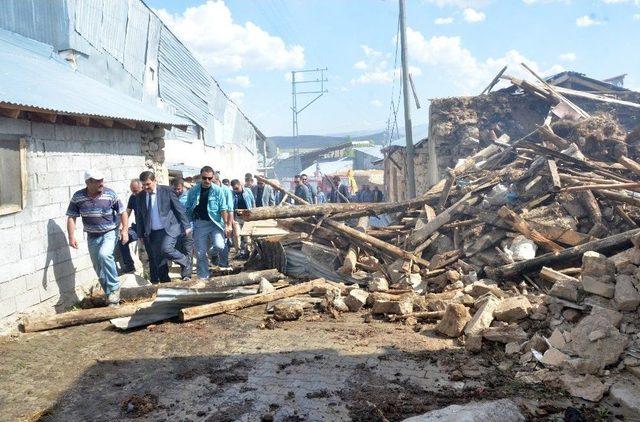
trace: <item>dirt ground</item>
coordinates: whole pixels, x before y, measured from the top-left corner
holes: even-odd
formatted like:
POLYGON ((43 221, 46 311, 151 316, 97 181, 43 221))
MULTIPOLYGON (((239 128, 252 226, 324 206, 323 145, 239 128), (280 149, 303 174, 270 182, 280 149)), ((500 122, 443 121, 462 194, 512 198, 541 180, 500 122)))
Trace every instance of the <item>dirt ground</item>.
POLYGON ((264 305, 236 312, 186 323, 168 322, 146 329, 123 333, 110 328, 107 322, 39 333, 17 335, 0 339, 0 420, 77 421, 81 420, 106 421, 129 419, 187 421, 396 421, 450 404, 512 396, 531 419, 561 420, 562 411, 572 403, 561 391, 518 383, 510 369, 514 362, 499 349, 471 357, 455 341, 435 336, 430 325, 413 327, 381 321, 363 322, 364 314, 346 314, 337 319, 310 311, 300 321, 281 323, 271 329, 259 328, 264 317, 264 305))

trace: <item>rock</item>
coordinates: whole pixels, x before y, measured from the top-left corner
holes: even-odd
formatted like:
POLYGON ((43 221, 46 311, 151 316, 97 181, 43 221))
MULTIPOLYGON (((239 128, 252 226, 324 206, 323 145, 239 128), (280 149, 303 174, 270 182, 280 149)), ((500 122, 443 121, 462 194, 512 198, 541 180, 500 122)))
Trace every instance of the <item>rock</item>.
POLYGON ((582 313, 579 311, 575 309, 569 308, 563 310, 562 315, 565 320, 571 323, 576 323, 582 317, 582 313))
POLYGON ((453 338, 458 337, 461 335, 466 325, 471 318, 468 310, 463 304, 448 304, 443 317, 436 327, 436 331, 453 338))
POLYGON ((374 277, 368 284, 368 290, 371 292, 379 292, 388 291, 389 289, 389 285, 387 279, 382 277, 374 277))
POLYGON ((475 335, 465 335, 465 349, 468 351, 473 352, 477 352, 481 351, 482 347, 482 335, 478 334, 473 334, 475 335))
POLYGON ((640 366, 627 366, 626 368, 628 372, 634 376, 640 381, 640 366))
POLYGON ((520 352, 521 348, 520 344, 516 342, 510 342, 512 343, 507 343, 505 346, 505 354, 510 355, 512 355, 520 352))
POLYGON ((588 336, 589 340, 590 341, 594 342, 601 339, 605 338, 607 336, 607 332, 603 330, 596 330, 591 332, 590 332, 588 336))
POLYGON ((152 132, 152 136, 155 138, 163 138, 165 135, 165 129, 161 127, 155 127, 153 131, 152 132))
POLYGON ((583 278, 587 276, 595 278, 602 278, 604 282, 613 282, 615 273, 615 264, 604 255, 593 251, 588 251, 583 254, 582 261, 582 269, 581 274, 583 278))
POLYGON ((448 280, 452 283, 454 283, 458 281, 461 281, 462 276, 461 275, 458 271, 453 270, 449 270, 445 273, 446 275, 448 280))
POLYGON ((525 421, 525 418, 515 403, 509 399, 495 400, 497 401, 468 403, 464 405, 453 405, 426 413, 422 415, 415 416, 405 419, 404 422, 476 422, 495 421, 514 422, 525 421))
POLYGON ((521 343, 527 340, 528 336, 522 328, 515 324, 501 327, 490 327, 483 330, 482 333, 483 338, 489 341, 498 342, 507 344, 513 342, 521 343))
POLYGON ((498 304, 498 300, 490 296, 480 307, 475 313, 472 318, 467 324, 464 331, 465 335, 480 335, 484 329, 488 328, 493 320, 493 314, 498 304))
POLYGON ((594 360, 590 359, 578 358, 575 358, 567 360, 567 365, 570 369, 579 374, 598 374, 601 368, 599 363, 594 360))
POLYGON ((290 321, 299 319, 303 314, 303 305, 301 302, 292 300, 293 301, 284 301, 276 303, 273 308, 274 312, 274 319, 278 321, 290 321))
POLYGON ((624 311, 633 311, 637 309, 640 304, 640 295, 634 286, 634 277, 627 275, 616 275, 616 280, 614 296, 614 300, 619 310, 624 311))
POLYGON ((522 296, 517 296, 504 299, 498 304, 494 312, 495 319, 501 321, 512 322, 527 317, 532 307, 532 305, 526 297, 522 296))
POLYGON ((562 280, 555 282, 549 292, 550 295, 563 299, 569 300, 575 302, 578 300, 578 296, 580 285, 581 287, 579 280, 569 276, 565 276, 568 278, 563 278, 562 280))
POLYGON ((563 374, 560 378, 565 388, 572 396, 581 398, 589 401, 596 402, 600 401, 608 388, 596 377, 592 375, 578 376, 570 374, 563 374))
POLYGON ((262 277, 259 282, 259 284, 257 292, 258 294, 262 294, 271 293, 276 291, 276 289, 266 278, 262 277))
POLYGON ((565 348, 566 344, 565 338, 561 331, 560 330, 556 328, 553 332, 551 336, 549 337, 548 342, 551 346, 557 349, 562 350, 565 348))
POLYGON ((595 305, 591 309, 591 315, 598 316, 602 317, 606 319, 615 327, 619 327, 621 321, 622 321, 623 317, 622 313, 615 310, 595 305))
POLYGON ((359 289, 352 289, 349 293, 344 299, 345 304, 351 312, 357 312, 366 304, 369 293, 363 290, 359 289))
POLYGON ((499 298, 502 298, 506 296, 505 292, 500 289, 495 281, 488 279, 482 279, 469 285, 464 288, 463 292, 468 294, 474 297, 479 297, 488 293, 490 293, 499 298))
MULTIPOLYGON (((630 268, 634 266, 640 265, 640 249, 634 247, 609 257, 609 261, 613 262, 616 269, 616 272, 621 273, 625 271, 625 269, 630 268)), ((630 273, 633 274, 633 272, 630 273)))
POLYGON ((620 404, 623 415, 630 420, 636 420, 640 414, 640 382, 632 377, 626 376, 621 380, 613 384, 610 389, 609 394, 611 399, 620 404))
POLYGON ((351 309, 347 306, 343 297, 338 296, 334 298, 332 302, 333 308, 341 312, 347 312, 351 309))
POLYGON ((412 313, 413 309, 413 303, 409 300, 398 301, 382 300, 377 300, 373 303, 372 312, 374 314, 389 314, 406 315, 412 313))
POLYGON ((531 337, 531 338, 524 346, 524 351, 527 352, 533 350, 543 353, 550 347, 544 337, 537 333, 531 337))
POLYGON ((563 353, 554 347, 550 347, 543 355, 541 361, 545 366, 560 367, 568 359, 567 355, 563 353))
POLYGON ((582 287, 584 291, 590 293, 598 295, 607 298, 613 298, 614 296, 615 287, 613 283, 607 282, 608 278, 597 278, 590 276, 582 276, 582 287))
POLYGON ((616 363, 626 347, 628 341, 627 336, 622 334, 605 317, 594 315, 589 315, 581 320, 571 331, 571 341, 570 346, 574 353, 580 357, 593 360, 599 363, 601 368, 616 363), (589 338, 589 334, 597 330, 601 330, 607 333, 607 337, 592 341, 589 338))

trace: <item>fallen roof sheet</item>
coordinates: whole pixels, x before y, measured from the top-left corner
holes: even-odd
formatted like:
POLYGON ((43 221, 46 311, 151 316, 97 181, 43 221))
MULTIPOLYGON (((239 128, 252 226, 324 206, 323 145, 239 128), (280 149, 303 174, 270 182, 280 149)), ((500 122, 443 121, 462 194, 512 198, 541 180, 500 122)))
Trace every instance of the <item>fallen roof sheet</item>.
POLYGON ((122 120, 178 126, 185 126, 191 124, 189 120, 170 114, 160 109, 147 105, 79 73, 75 72, 67 62, 56 54, 51 46, 27 38, 6 30, 0 30, 0 103, 63 114, 85 116, 107 119, 122 120))
POLYGON ((370 146, 368 147, 358 147, 353 150, 358 151, 376 158, 381 159, 384 157, 380 146, 370 146))

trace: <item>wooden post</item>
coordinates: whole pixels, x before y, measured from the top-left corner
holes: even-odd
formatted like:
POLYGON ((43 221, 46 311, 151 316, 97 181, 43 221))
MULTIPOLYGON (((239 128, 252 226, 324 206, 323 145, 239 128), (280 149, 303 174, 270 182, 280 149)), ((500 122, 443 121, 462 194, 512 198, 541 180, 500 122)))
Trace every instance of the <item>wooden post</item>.
MULTIPOLYGON (((358 254, 358 250, 357 245, 351 244, 346 254, 341 267, 338 272, 342 274, 351 275, 355 270, 357 262, 358 254)), ((365 233, 367 228, 369 224, 369 217, 360 217, 356 226, 356 230, 365 233)))
POLYGON ((277 185, 273 183, 267 179, 261 176, 257 175, 253 176, 259 181, 260 181, 283 193, 287 195, 296 201, 296 203, 309 205, 309 203, 305 200, 288 191, 277 185))
POLYGON ((548 168, 551 176, 552 186, 552 191, 554 192, 558 192, 562 187, 561 181, 560 178, 555 160, 548 159, 547 162, 548 168))
POLYGON ((180 321, 188 321, 208 316, 229 312, 286 298, 302 294, 306 294, 316 286, 320 286, 328 284, 322 278, 277 290, 275 292, 262 294, 220 302, 180 309, 180 321))
POLYGON ((429 222, 422 228, 413 232, 409 237, 407 244, 412 247, 418 246, 442 226, 450 221, 453 216, 457 211, 467 200, 471 198, 471 194, 468 193, 459 200, 444 211, 436 216, 433 220, 429 222))

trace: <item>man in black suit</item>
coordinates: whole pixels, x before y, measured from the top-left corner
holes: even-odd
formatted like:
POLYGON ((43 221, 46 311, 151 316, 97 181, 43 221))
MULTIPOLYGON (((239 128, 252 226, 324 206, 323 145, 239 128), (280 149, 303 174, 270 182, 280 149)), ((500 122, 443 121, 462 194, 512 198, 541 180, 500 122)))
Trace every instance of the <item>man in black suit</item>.
POLYGON ((139 239, 144 241, 149 258, 150 276, 152 283, 165 282, 170 281, 168 270, 168 259, 181 265, 181 276, 184 281, 190 279, 192 271, 191 262, 185 255, 176 249, 177 238, 181 235, 191 236, 191 229, 184 207, 170 187, 157 184, 154 173, 150 171, 145 171, 139 176, 144 190, 137 197, 137 207, 136 211, 137 229, 139 239))

